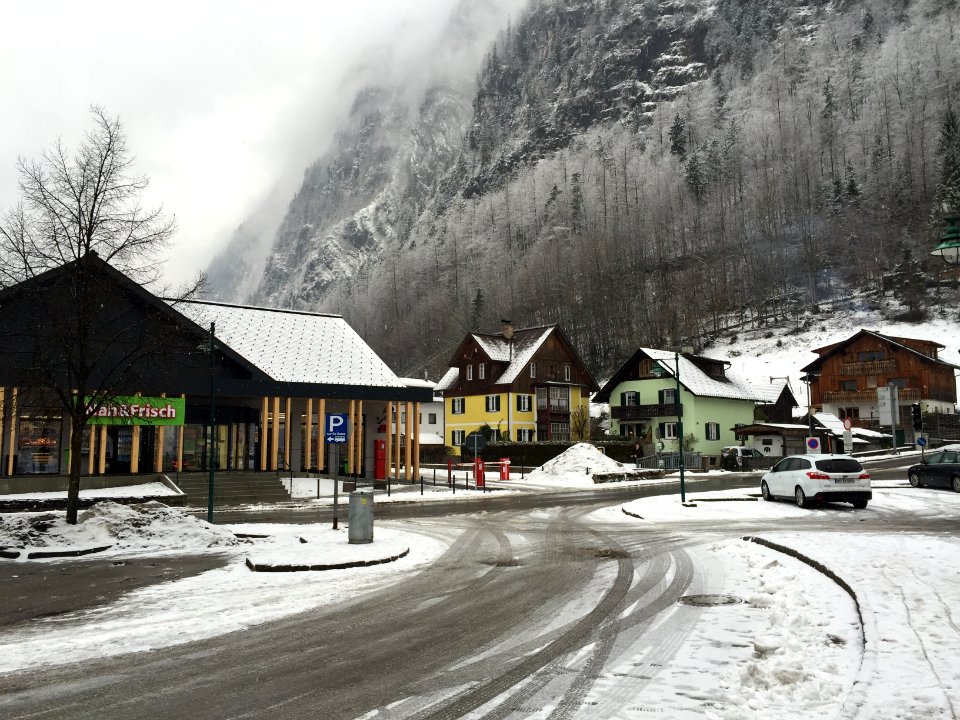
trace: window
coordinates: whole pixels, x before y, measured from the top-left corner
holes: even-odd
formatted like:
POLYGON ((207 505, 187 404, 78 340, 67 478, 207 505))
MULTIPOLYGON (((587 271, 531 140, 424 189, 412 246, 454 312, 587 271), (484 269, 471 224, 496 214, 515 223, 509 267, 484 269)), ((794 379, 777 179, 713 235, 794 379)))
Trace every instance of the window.
POLYGON ((485 363, 479 363, 478 368, 478 378, 481 380, 485 379, 485 363))
POLYGON ((845 408, 839 408, 839 418, 842 420, 848 418, 855 419, 859 419, 859 407, 849 407, 845 408))
POLYGON ((661 439, 677 439, 677 423, 673 422, 661 423, 661 439))
POLYGON ((891 378, 888 384, 891 384, 900 389, 908 388, 908 383, 907 378, 891 378))
POLYGON ((662 390, 662 404, 669 404, 671 405, 676 403, 676 390, 672 388, 662 390))
POLYGON ((561 423, 555 422, 550 424, 551 440, 569 441, 570 437, 570 429, 568 423, 561 423))
POLYGON ((402 412, 400 416, 400 423, 401 425, 405 425, 406 421, 406 413, 402 412))
POLYGON ((517 429, 517 442, 534 442, 534 429, 517 429))
POLYGON ((465 402, 465 398, 461 397, 457 398, 452 398, 451 403, 451 410, 452 414, 464 414, 465 411, 464 406, 465 402))
POLYGON ((565 364, 564 367, 564 380, 568 382, 571 380, 571 368, 569 364, 565 364))
POLYGON ((535 362, 531 362, 529 366, 530 370, 530 377, 532 378, 536 378, 536 364, 535 362))
POLYGON ((858 353, 858 361, 863 362, 881 361, 885 359, 885 351, 862 351, 858 353))
POLYGON ((532 409, 532 396, 528 395, 521 394, 517 396, 517 403, 516 408, 518 412, 530 412, 532 409))
POLYGON ((500 395, 489 395, 485 397, 486 403, 486 412, 490 413, 495 412, 499 412, 500 408, 500 395))
POLYGON ((621 406, 639 406, 639 393, 636 391, 626 391, 621 393, 621 406))
POLYGON ((465 430, 453 430, 451 437, 451 442, 453 446, 457 446, 462 445, 465 439, 465 430))
POLYGON ((708 422, 706 425, 706 440, 719 440, 720 436, 720 428, 719 423, 712 422, 708 422))
POLYGON ((846 391, 850 391, 852 392, 857 390, 857 380, 846 380, 841 382, 841 390, 846 391))
POLYGON ((551 411, 569 412, 570 402, 570 387, 563 387, 551 386, 549 389, 549 406, 551 411))
POLYGON ((466 367, 466 380, 470 382, 473 378, 473 365, 471 364, 466 367))
POLYGON ((428 423, 431 425, 435 425, 437 422, 437 414, 435 413, 429 413, 428 416, 428 423))

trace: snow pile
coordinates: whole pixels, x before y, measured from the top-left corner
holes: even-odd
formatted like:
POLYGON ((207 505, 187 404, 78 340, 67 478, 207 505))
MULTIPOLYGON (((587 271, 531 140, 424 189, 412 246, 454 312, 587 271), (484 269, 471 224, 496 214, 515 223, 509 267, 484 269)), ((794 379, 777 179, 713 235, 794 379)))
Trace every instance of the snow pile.
POLYGON ((238 541, 230 531, 212 525, 159 502, 154 501, 141 504, 127 505, 103 501, 78 514, 78 523, 74 525, 67 524, 65 511, 0 515, 0 546, 18 548, 36 548, 68 550, 110 546, 114 549, 198 549, 236 545, 238 541))
MULTIPOLYGON (((134 485, 103 488, 80 489, 79 497, 84 499, 95 498, 139 498, 173 496, 181 494, 159 481, 134 485)), ((36 492, 5 494, 2 499, 9 500, 44 500, 65 499, 68 491, 51 491, 49 492, 36 492)))
POLYGON ((622 470, 624 466, 601 452, 593 445, 588 443, 579 443, 572 446, 556 457, 545 463, 539 468, 530 473, 530 479, 542 478, 544 476, 561 476, 571 474, 588 474, 604 472, 614 472, 622 470))

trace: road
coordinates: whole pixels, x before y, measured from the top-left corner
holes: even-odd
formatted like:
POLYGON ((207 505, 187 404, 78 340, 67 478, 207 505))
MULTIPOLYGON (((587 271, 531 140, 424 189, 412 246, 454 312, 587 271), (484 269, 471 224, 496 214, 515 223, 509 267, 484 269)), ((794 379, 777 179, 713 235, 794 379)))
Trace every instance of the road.
MULTIPOLYGON (((210 640, 147 653, 16 674, 0 679, 0 716, 7 718, 412 718, 418 720, 467 717, 506 718, 610 718, 673 657, 704 609, 676 604, 681 594, 711 592, 709 573, 698 572, 685 547, 766 530, 823 530, 831 520, 725 527, 600 524, 585 517, 595 509, 649 493, 676 492, 676 487, 511 496, 486 500, 485 512, 466 511, 460 502, 452 516, 433 506, 403 509, 405 527, 452 541, 446 554, 426 570, 380 592, 210 640), (587 698, 595 680, 630 657, 643 657, 620 681, 587 698), (669 623, 656 622, 667 609, 673 614, 669 623)), ((916 522, 885 517, 858 523, 858 529, 917 532, 916 522)), ((932 521, 923 529, 933 532, 955 530, 955 524, 932 521)), ((709 489, 713 482, 696 485, 698 490, 709 489)))

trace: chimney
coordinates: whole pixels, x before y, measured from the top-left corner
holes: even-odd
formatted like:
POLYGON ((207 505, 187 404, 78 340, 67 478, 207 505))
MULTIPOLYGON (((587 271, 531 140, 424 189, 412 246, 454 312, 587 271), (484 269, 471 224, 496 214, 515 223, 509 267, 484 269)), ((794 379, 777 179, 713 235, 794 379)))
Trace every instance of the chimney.
POLYGON ((507 340, 512 340, 514 329, 513 325, 512 320, 506 319, 501 319, 502 329, 502 333, 503 337, 507 340))

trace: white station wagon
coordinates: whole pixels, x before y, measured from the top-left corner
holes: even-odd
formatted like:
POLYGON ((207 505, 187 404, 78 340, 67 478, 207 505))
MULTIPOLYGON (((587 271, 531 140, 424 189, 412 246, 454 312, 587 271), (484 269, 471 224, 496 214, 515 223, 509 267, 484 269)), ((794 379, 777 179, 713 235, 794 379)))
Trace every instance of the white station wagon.
POLYGON ((765 500, 792 498, 800 508, 814 502, 850 502, 857 509, 865 509, 872 496, 870 476, 856 459, 848 455, 830 454, 810 454, 785 457, 761 478, 761 491, 765 500))

